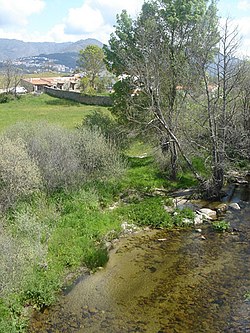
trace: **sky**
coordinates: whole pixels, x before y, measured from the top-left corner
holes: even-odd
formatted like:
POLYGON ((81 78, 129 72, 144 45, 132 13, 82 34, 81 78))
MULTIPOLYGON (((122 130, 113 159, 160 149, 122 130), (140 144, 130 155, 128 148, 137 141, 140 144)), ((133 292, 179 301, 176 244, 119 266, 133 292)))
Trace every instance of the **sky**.
MULTIPOLYGON (((53 42, 66 42, 70 41, 74 42, 81 39, 91 38, 95 38, 106 44, 116 21, 116 14, 120 13, 125 8, 131 16, 135 16, 139 13, 143 0, 0 0, 0 38, 6 38, 40 42, 46 41, 53 42)), ((218 0, 219 15, 222 22, 226 17, 230 17, 232 24, 238 25, 240 33, 242 37, 241 51, 243 55, 250 56, 250 0, 218 0)))

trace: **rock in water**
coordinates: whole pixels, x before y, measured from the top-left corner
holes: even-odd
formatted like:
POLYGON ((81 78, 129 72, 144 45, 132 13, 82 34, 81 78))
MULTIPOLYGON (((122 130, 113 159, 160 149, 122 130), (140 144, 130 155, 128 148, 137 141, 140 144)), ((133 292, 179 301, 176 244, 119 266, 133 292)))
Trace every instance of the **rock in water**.
POLYGON ((199 211, 205 219, 212 220, 216 220, 217 218, 217 216, 216 211, 212 210, 208 208, 201 208, 199 211))
POLYGON ((236 210, 240 210, 241 209, 238 203, 230 203, 229 207, 232 208, 236 210))
POLYGON ((227 211, 228 207, 227 204, 223 203, 219 204, 216 208, 217 212, 223 213, 227 211))

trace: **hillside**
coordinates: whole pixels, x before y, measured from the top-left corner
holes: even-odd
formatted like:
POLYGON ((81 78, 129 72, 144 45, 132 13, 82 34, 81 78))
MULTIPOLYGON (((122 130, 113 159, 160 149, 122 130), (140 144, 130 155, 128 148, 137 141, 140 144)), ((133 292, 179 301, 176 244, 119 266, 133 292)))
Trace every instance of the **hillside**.
POLYGON ((92 39, 80 40, 76 42, 57 43, 51 42, 24 42, 20 40, 12 39, 4 39, 0 38, 0 61, 9 59, 14 60, 20 58, 32 56, 37 56, 41 54, 46 54, 76 52, 78 53, 80 49, 84 48, 88 45, 97 45, 102 47, 102 43, 96 39, 92 39))

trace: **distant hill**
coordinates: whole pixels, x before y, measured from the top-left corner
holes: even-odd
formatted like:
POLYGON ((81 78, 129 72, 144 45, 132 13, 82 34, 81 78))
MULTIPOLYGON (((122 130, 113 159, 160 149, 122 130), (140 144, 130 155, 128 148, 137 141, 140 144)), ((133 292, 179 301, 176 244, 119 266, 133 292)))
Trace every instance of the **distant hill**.
POLYGON ((11 59, 9 60, 14 60, 20 58, 32 56, 37 56, 41 54, 69 53, 78 53, 82 49, 89 45, 96 45, 100 47, 103 45, 99 40, 93 39, 80 40, 76 42, 57 43, 51 42, 24 42, 20 40, 12 39, 4 39, 0 38, 0 61, 6 60, 11 59))
POLYGON ((49 59, 55 63, 56 64, 64 65, 65 66, 74 69, 76 68, 76 63, 78 59, 78 52, 65 52, 63 53, 44 54, 40 54, 39 56, 40 58, 45 57, 48 59, 49 59))

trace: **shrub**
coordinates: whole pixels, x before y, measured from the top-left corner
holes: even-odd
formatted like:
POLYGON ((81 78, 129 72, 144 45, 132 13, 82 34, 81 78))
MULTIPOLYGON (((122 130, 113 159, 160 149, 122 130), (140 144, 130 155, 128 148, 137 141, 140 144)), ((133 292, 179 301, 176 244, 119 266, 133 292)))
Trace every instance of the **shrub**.
POLYGON ((193 225, 194 221, 195 214, 194 213, 190 208, 186 208, 182 210, 176 210, 173 216, 173 225, 179 227, 188 227, 193 225))
POLYGON ((31 273, 32 266, 36 263, 41 259, 41 244, 36 244, 28 238, 22 240, 16 237, 14 237, 5 231, 0 237, 0 249, 1 253, 0 264, 0 296, 8 295, 21 289, 21 288, 31 273))
POLYGON ((246 301, 248 301, 249 303, 250 299, 250 291, 246 292, 244 296, 246 301))
POLYGON ((163 154, 160 148, 159 147, 156 151, 155 149, 154 156, 155 162, 157 166, 158 167, 160 172, 169 175, 171 168, 171 164, 170 155, 168 154, 163 154))
POLYGON ((109 115, 103 113, 103 112, 96 110, 95 112, 90 114, 85 117, 83 121, 82 126, 92 131, 96 131, 97 130, 101 132, 107 140, 108 140, 114 143, 121 148, 126 148, 129 142, 127 133, 118 125, 114 118, 113 118, 109 115))
POLYGON ((25 333, 28 325, 28 320, 27 316, 23 315, 22 312, 22 307, 20 303, 20 300, 16 297, 11 297, 11 299, 8 299, 5 303, 4 301, 0 299, 0 332, 3 333, 25 333))
POLYGON ((21 288, 24 282, 30 278, 32 267, 38 265, 42 266, 46 263, 46 259, 48 248, 47 244, 51 234, 52 228, 46 220, 51 213, 47 214, 50 209, 51 208, 45 209, 43 216, 39 216, 39 211, 33 212, 31 208, 28 206, 16 211, 15 211, 8 222, 12 230, 7 232, 6 229, 7 222, 0 225, 1 229, 0 238, 0 250, 1 254, 0 261, 0 294, 8 294, 21 288))
POLYGON ((42 182, 39 170, 33 159, 29 156, 24 143, 21 139, 17 139, 11 140, 3 136, 0 140, 0 208, 3 210, 15 204, 17 200, 24 198, 36 192, 41 188, 42 182))
POLYGON ((5 103, 7 103, 14 99, 13 95, 6 93, 1 93, 0 96, 0 104, 5 103))
POLYGON ((30 158, 35 161, 40 170, 44 185, 49 193, 62 188, 71 188, 81 183, 94 177, 98 177, 102 179, 110 176, 118 175, 124 170, 124 165, 117 150, 104 137, 99 131, 92 131, 85 129, 81 129, 73 131, 58 126, 45 123, 21 123, 12 127, 6 132, 6 136, 12 139, 22 138, 26 145, 30 158))
POLYGON ((54 205, 47 203, 43 197, 29 204, 22 203, 0 221, 0 250, 1 254, 0 259, 0 297, 2 294, 6 295, 19 290, 25 282, 29 279, 32 272, 33 266, 44 266, 47 262, 48 242, 57 220, 59 216, 54 205))
POLYGON ((56 298, 56 294, 59 290, 61 286, 60 279, 57 272, 48 270, 42 270, 38 268, 35 268, 32 273, 29 280, 27 280, 26 284, 23 289, 22 294, 22 298, 23 302, 32 304, 35 308, 39 309, 43 309, 45 307, 49 306, 55 302, 56 298))
POLYGON ((222 232, 228 231, 230 227, 230 223, 223 220, 221 221, 216 221, 212 222, 212 226, 215 231, 222 232))
POLYGON ((104 179, 108 178, 112 176, 119 176, 124 170, 125 165, 119 153, 111 143, 107 141, 101 132, 97 130, 92 131, 82 128, 77 130, 77 139, 75 148, 77 156, 79 160, 82 173, 85 177, 85 179, 89 179, 93 178, 104 179))
POLYGON ((7 135, 12 138, 16 138, 20 137, 25 141, 30 157, 35 160, 40 170, 45 188, 50 192, 63 187, 69 187, 77 183, 78 161, 74 153, 74 136, 72 132, 58 126, 45 123, 21 123, 12 127, 8 130, 7 135))

